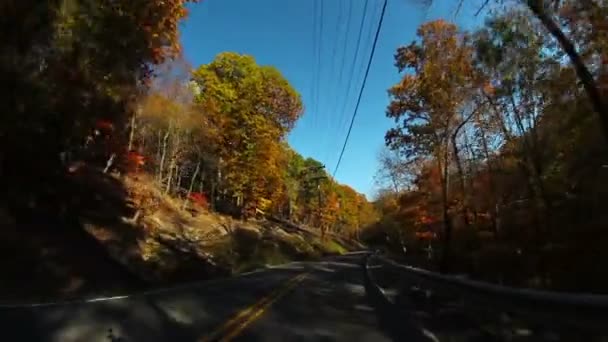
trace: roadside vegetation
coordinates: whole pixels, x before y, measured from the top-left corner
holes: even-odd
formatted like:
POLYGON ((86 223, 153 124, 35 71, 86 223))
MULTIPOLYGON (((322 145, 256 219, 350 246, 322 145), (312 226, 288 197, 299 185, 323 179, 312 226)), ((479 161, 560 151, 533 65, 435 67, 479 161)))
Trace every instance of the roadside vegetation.
POLYGON ((0 200, 0 240, 3 300, 70 297, 91 293, 114 293, 233 274, 259 267, 295 260, 309 260, 362 247, 354 241, 362 227, 375 219, 373 207, 362 194, 333 180, 318 161, 303 157, 290 148, 285 138, 304 112, 301 97, 276 68, 258 65, 253 57, 229 52, 221 53, 210 63, 193 68, 182 57, 178 33, 179 22, 188 15, 186 5, 192 1, 174 0, 131 3, 66 1, 7 1, 0 6, 5 19, 1 25, 0 72, 7 88, 0 96, 0 184, 3 190, 0 200))
POLYGON ((225 51, 204 65, 190 66, 181 53, 178 27, 196 1, 176 0, 134 2, 65 0, 61 1, 7 0, 0 4, 3 20, 0 24, 0 75, 5 87, 0 96, 0 279, 1 300, 64 298, 96 293, 121 293, 170 284, 220 277, 293 260, 311 260, 365 247, 358 241, 389 250, 391 255, 416 265, 509 285, 568 290, 607 292, 608 279, 602 267, 607 262, 608 140, 608 4, 607 0, 523 1, 484 1, 490 8, 484 25, 468 32, 443 19, 421 24, 415 42, 396 48, 395 63, 400 79, 390 90, 386 116, 394 121, 380 159, 378 196, 372 201, 350 187, 334 180, 319 161, 298 154, 286 140, 305 110, 300 94, 275 67, 258 64, 253 56, 225 51))
POLYGON ((493 7, 483 26, 469 33, 444 20, 426 22, 419 27, 416 42, 397 48, 394 60, 402 79, 389 89, 390 103, 385 114, 396 122, 386 135, 386 149, 379 158, 382 166, 378 176, 382 188, 375 202, 383 220, 365 235, 368 242, 386 245, 397 255, 424 266, 505 284, 567 290, 606 292, 608 280, 602 266, 608 259, 605 246, 608 242, 606 201, 608 192, 606 132, 602 130, 608 94, 608 49, 606 32, 608 5, 606 1, 508 1, 493 7), (598 105, 594 92, 603 94, 598 105))

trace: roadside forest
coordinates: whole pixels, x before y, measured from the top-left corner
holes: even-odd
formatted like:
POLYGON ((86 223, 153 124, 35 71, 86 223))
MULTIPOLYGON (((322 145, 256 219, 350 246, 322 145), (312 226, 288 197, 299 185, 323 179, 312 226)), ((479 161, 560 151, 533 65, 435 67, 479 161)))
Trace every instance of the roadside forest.
POLYGON ((164 77, 159 78, 138 104, 130 124, 129 149, 144 158, 143 169, 152 174, 167 194, 173 194, 219 211, 245 218, 268 214, 313 227, 322 232, 333 232, 355 237, 358 229, 375 220, 372 206, 365 197, 346 185, 339 184, 330 177, 321 163, 311 158, 305 158, 289 147, 285 138, 303 112, 303 105, 299 95, 274 67, 259 66, 252 57, 233 53, 221 53, 210 63, 190 71, 184 63, 165 65, 164 77))
POLYGON ((276 68, 257 64, 253 57, 224 51, 209 63, 194 67, 184 61, 178 27, 196 1, 6 1, 1 2, 0 40, 0 74, 5 86, 0 96, 0 238, 4 280, 0 285, 6 298, 41 296, 57 297, 88 292, 137 289, 161 282, 205 279, 219 273, 298 258, 343 252, 349 243, 338 243, 331 239, 354 240, 362 228, 376 219, 374 207, 364 196, 348 186, 337 183, 317 160, 303 157, 290 147, 286 138, 305 110, 300 95, 276 68))
POLYGON ((395 50, 395 65, 402 79, 388 90, 390 102, 385 114, 394 121, 394 127, 386 133, 386 148, 380 156, 379 182, 382 188, 375 203, 382 221, 366 233, 366 238, 377 243, 388 243, 395 254, 402 254, 405 247, 409 256, 430 267, 506 284, 570 290, 606 291, 608 283, 603 267, 608 259, 605 247, 608 243, 606 202, 608 198, 608 136, 603 128, 608 90, 608 1, 513 2, 492 8, 483 25, 470 33, 445 20, 426 22, 418 28, 416 41, 395 50))
POLYGON ((303 112, 303 105, 299 94, 275 68, 258 65, 252 57, 229 52, 218 55, 214 61, 194 69, 182 59, 177 25, 187 14, 186 1, 151 1, 144 6, 101 2, 96 7, 70 1, 57 3, 50 1, 33 5, 28 2, 7 2, 2 9, 10 19, 3 28, 2 72, 8 84, 2 100, 3 112, 0 135, 2 150, 1 179, 12 192, 5 197, 14 199, 15 208, 62 204, 41 199, 45 190, 73 164, 84 161, 109 173, 150 172, 167 195, 176 196, 245 218, 254 216, 256 209, 332 231, 342 231, 366 224, 364 218, 358 216, 359 210, 369 204, 364 196, 332 180, 318 161, 302 157, 289 147, 285 139, 303 112))

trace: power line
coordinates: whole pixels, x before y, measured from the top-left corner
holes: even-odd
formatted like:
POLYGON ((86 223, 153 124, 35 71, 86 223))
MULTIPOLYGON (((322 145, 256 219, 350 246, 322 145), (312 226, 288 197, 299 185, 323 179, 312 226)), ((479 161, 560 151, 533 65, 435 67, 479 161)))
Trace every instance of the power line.
MULTIPOLYGON (((367 36, 366 36, 362 46, 366 47, 370 45, 372 41, 374 33, 372 29, 370 27, 370 29, 367 36)), ((376 18, 378 10, 379 10, 378 6, 374 6, 372 10, 370 12, 370 22, 374 18, 376 18)), ((361 63, 359 71, 356 73, 361 75, 364 73, 365 67, 365 63, 361 63)))
MULTIPOLYGON (((342 104, 340 112, 342 117, 346 111, 346 105, 350 96, 355 67, 358 57, 360 48, 363 29, 365 25, 365 21, 367 16, 367 11, 369 0, 366 0, 364 4, 362 17, 359 26, 358 36, 352 61, 348 77, 348 81, 346 85, 347 91, 342 104)), ((342 124, 342 120, 340 120, 339 127, 341 131, 342 124)))
POLYGON ((369 73, 375 52, 376 47, 379 35, 382 25, 388 0, 384 0, 384 2, 381 13, 379 21, 375 35, 371 52, 369 58, 362 84, 359 92, 357 101, 352 117, 348 131, 337 163, 333 173, 334 179, 340 165, 342 158, 350 136, 352 129, 358 110, 369 73))
MULTIPOLYGON (((325 131, 326 133, 323 137, 323 146, 326 146, 331 131, 332 131, 335 108, 335 101, 332 101, 332 97, 337 99, 338 95, 339 83, 329 89, 326 95, 330 97, 325 102, 326 107, 325 109, 330 111, 325 116, 325 131), (333 89, 334 96, 329 95, 333 89), (333 107, 331 102, 334 102, 333 107)), ((342 25, 343 17, 343 0, 338 0, 338 12, 337 19, 335 22, 335 42, 332 50, 330 64, 330 73, 334 73, 336 62, 336 56, 340 40, 340 34, 344 25, 342 25)), ((328 156, 331 153, 326 149, 325 160, 328 156)), ((333 80, 333 76, 329 83, 333 80)), ((337 77, 335 82, 338 82, 337 77)), ((346 40, 345 36, 344 40, 346 40)))
MULTIPOLYGON (((352 1, 347 1, 348 9, 346 24, 346 30, 344 33, 344 38, 342 42, 342 50, 339 73, 337 80, 337 89, 342 89, 344 82, 344 73, 346 66, 345 61, 348 43, 348 38, 350 35, 352 19, 352 15, 353 9, 352 1)), ((336 129, 338 132, 342 130, 343 122, 345 122, 347 118, 344 110, 338 112, 337 110, 340 105, 340 97, 336 93, 331 110, 332 116, 336 116, 336 122, 337 126, 336 129)), ((336 136, 338 134, 334 134, 330 145, 334 145, 336 136)), ((332 152, 328 149, 326 149, 326 160, 332 152)))
POLYGON ((346 54, 347 42, 347 38, 348 38, 351 26, 351 22, 353 6, 351 1, 347 1, 348 5, 347 25, 346 27, 345 38, 342 47, 342 61, 340 69, 340 71, 338 79, 340 85, 342 84, 344 68, 344 61, 346 54))
POLYGON ((320 2, 320 21, 318 33, 318 39, 317 62, 318 71, 317 76, 317 83, 315 100, 314 104, 315 108, 314 112, 318 119, 321 117, 318 115, 319 105, 320 87, 321 83, 322 69, 321 58, 323 45, 322 40, 323 36, 324 8, 324 4, 322 0, 320 2))
POLYGON ((342 25, 341 25, 343 14, 342 5, 342 1, 338 0, 338 4, 339 6, 337 19, 335 24, 336 44, 333 44, 333 46, 331 58, 331 69, 333 72, 335 64, 336 60, 337 46, 338 46, 340 30, 342 25))
POLYGON ((311 122, 313 129, 316 125, 316 118, 317 114, 314 109, 315 107, 316 87, 318 70, 318 62, 315 64, 318 60, 317 55, 318 45, 317 34, 318 28, 317 30, 318 25, 317 21, 318 3, 319 0, 313 0, 313 12, 312 16, 313 22, 312 39, 313 51, 313 55, 311 59, 313 61, 312 76, 310 87, 311 104, 310 108, 312 109, 311 122))
MULTIPOLYGON (((369 11, 370 15, 369 14, 370 28, 368 34, 363 43, 361 51, 367 51, 366 47, 370 45, 373 39, 374 31, 371 27, 373 18, 375 18, 379 8, 374 5, 372 11, 369 11)), ((355 73, 351 71, 351 80, 347 86, 348 94, 350 94, 350 91, 354 84, 356 83, 352 81, 354 74, 363 76, 364 74, 366 63, 363 61, 361 61, 359 70, 355 73)), ((341 119, 338 128, 338 132, 346 131, 349 121, 345 114, 341 119)), ((348 95, 344 100, 342 108, 342 113, 346 113, 346 106, 348 99, 348 95)), ((353 71, 356 63, 351 66, 353 71)), ((363 81, 361 77, 361 85, 363 81)), ((335 135, 339 137, 339 134, 335 135)), ((365 26, 365 22, 363 25, 365 26)))

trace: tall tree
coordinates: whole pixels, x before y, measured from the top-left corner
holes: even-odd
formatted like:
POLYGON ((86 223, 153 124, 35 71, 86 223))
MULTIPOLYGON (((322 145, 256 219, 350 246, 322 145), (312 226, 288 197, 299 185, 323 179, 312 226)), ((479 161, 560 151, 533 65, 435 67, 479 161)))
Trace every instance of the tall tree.
POLYGON ((237 199, 238 204, 243 206, 250 214, 260 199, 268 197, 282 187, 275 186, 277 180, 281 178, 279 165, 281 156, 280 144, 302 113, 302 103, 299 95, 275 68, 257 65, 253 57, 231 53, 221 53, 213 62, 202 66, 193 73, 193 80, 201 90, 195 101, 206 108, 210 108, 208 115, 223 117, 223 128, 220 134, 219 157, 222 176, 227 188, 237 199))
POLYGON ((464 101, 469 95, 473 78, 473 70, 471 60, 471 50, 465 43, 464 37, 458 33, 456 26, 443 20, 438 20, 421 25, 417 32, 420 41, 398 49, 395 57, 397 66, 400 72, 409 71, 400 82, 389 90, 391 101, 387 111, 387 116, 395 120, 399 125, 386 133, 386 142, 390 147, 401 151, 406 159, 417 158, 433 158, 440 176, 443 223, 444 223, 442 269, 447 272, 452 231, 452 222, 449 210, 448 180, 450 159, 450 138, 459 124, 460 118, 458 114, 464 101))
MULTIPOLYGON (((94 135, 96 122, 102 121, 111 125, 115 129, 103 157, 124 155, 127 151, 128 137, 126 125, 133 102, 150 83, 152 67, 181 54, 178 29, 179 21, 187 15, 186 4, 193 1, 182 0, 117 2, 113 1, 52 0, 48 1, 27 0, 23 1, 7 0, 0 4, 3 19, 0 25, 0 76, 7 91, 0 93, 0 173, 0 181, 22 193, 38 193, 45 178, 58 176, 65 169, 62 163, 83 149, 88 137, 94 135)), ((56 179, 45 181, 50 184, 57 184, 56 179)))
MULTIPOLYGON (((598 116, 605 139, 608 139, 608 102, 603 95, 601 85, 596 78, 592 70, 585 62, 584 53, 578 50, 573 37, 568 37, 567 31, 575 32, 580 30, 581 24, 578 29, 571 27, 564 28, 559 22, 565 21, 572 23, 574 18, 587 18, 587 22, 598 41, 606 37, 605 33, 607 24, 606 17, 608 5, 605 0, 564 1, 560 0, 516 0, 515 3, 523 3, 534 15, 557 42, 570 60, 595 112, 598 116), (561 10, 562 16, 559 16, 561 10)), ((481 12, 491 1, 485 0, 477 13, 481 12)), ((499 3, 512 3, 515 1, 505 0, 495 0, 499 3)), ((458 10, 462 7, 464 0, 459 0, 458 10)), ((433 2, 424 0, 425 4, 429 5, 433 2)))

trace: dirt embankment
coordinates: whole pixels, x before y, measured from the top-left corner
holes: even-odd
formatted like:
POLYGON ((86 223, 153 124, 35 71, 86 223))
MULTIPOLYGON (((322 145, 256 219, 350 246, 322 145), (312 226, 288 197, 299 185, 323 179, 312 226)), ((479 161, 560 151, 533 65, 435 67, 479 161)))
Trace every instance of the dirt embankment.
POLYGON ((255 268, 297 260, 308 260, 331 254, 340 254, 353 247, 334 238, 321 239, 315 235, 278 222, 259 221, 244 222, 204 210, 185 207, 183 201, 166 196, 147 176, 121 178, 103 174, 93 170, 84 170, 67 178, 62 186, 63 197, 70 198, 67 202, 57 206, 57 216, 46 214, 46 218, 24 222, 7 210, 0 210, 0 239, 2 259, 0 265, 4 275, 0 285, 0 300, 6 302, 80 297, 90 295, 125 293, 187 281, 193 281, 226 276, 255 268))

